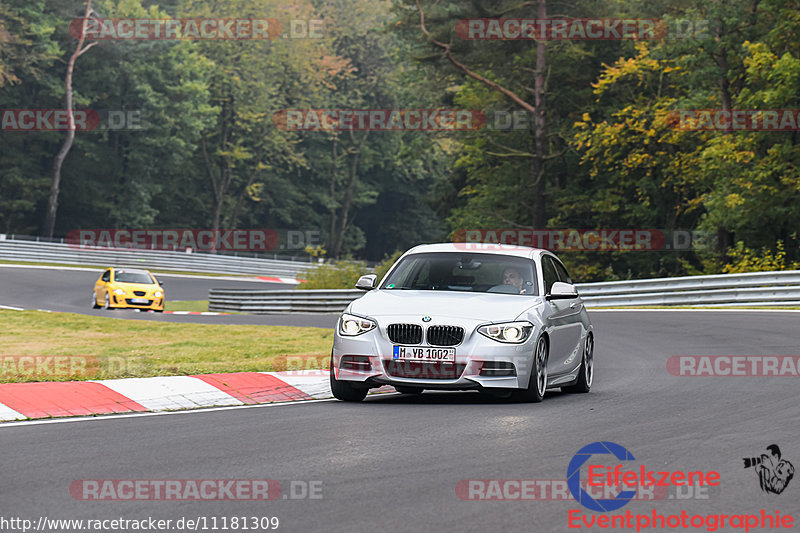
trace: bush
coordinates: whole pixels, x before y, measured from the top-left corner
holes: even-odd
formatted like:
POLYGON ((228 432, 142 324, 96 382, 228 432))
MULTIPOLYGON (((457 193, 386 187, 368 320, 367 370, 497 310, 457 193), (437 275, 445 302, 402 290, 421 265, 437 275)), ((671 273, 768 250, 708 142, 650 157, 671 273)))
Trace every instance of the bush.
POLYGON ((360 276, 368 274, 375 273, 380 281, 389 269, 400 256, 402 252, 395 252, 392 256, 388 256, 378 265, 373 269, 369 268, 365 262, 359 261, 345 260, 334 263, 323 264, 317 267, 304 272, 300 276, 308 281, 301 284, 299 289, 352 289, 360 276))
POLYGON ((796 269, 800 267, 800 263, 796 262, 790 263, 786 261, 786 254, 782 240, 777 242, 776 251, 773 253, 771 249, 762 248, 761 250, 754 250, 744 247, 743 241, 738 241, 735 247, 731 248, 728 252, 730 260, 723 268, 723 273, 741 273, 767 271, 778 271, 790 269, 796 269))
POLYGON ((300 285, 299 289, 350 289, 354 288, 359 278, 367 274, 376 274, 379 282, 397 260, 403 252, 396 252, 386 257, 374 268, 369 268, 364 261, 340 261, 336 263, 327 263, 301 273, 301 278, 308 281, 300 285))
POLYGON ((344 260, 337 263, 323 264, 302 273, 302 279, 308 280, 299 286, 300 289, 348 289, 353 288, 360 276, 371 273, 371 271, 365 262, 357 261, 344 260))

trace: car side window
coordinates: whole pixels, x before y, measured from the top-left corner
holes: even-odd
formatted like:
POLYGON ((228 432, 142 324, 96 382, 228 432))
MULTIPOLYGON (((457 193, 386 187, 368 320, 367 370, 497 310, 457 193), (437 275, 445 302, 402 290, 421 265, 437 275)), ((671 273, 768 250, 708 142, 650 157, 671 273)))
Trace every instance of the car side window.
POLYGON ((551 258, 547 256, 542 256, 542 267, 543 275, 545 286, 545 294, 550 294, 552 286, 555 282, 559 281, 558 275, 551 258))
POLYGON ((106 270, 103 274, 101 280, 102 278, 102 281, 106 282, 110 281, 110 270, 106 270))
POLYGON ((565 267, 558 261, 554 261, 555 268, 559 276, 561 282, 570 283, 568 284, 573 284, 572 280, 568 274, 565 267))

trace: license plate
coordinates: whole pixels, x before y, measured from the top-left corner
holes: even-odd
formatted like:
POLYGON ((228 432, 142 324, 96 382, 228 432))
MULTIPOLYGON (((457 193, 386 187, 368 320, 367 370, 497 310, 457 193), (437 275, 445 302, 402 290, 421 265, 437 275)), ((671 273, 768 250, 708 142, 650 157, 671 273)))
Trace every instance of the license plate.
POLYGON ((149 302, 149 300, 140 298, 133 298, 132 300, 131 298, 131 303, 140 304, 148 304, 149 302))
POLYGON ((455 348, 412 347, 410 346, 394 346, 393 355, 393 360, 418 361, 432 361, 455 362, 455 348))

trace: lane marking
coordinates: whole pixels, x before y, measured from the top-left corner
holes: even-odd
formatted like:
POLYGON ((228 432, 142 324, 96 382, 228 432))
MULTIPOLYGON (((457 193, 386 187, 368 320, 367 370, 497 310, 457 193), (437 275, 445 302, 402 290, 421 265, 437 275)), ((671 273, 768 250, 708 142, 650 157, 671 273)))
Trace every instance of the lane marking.
POLYGON ((158 416, 182 415, 244 409, 287 406, 304 405, 323 402, 334 402, 339 401, 333 398, 325 399, 287 402, 277 402, 269 404, 242 405, 223 407, 202 408, 178 411, 165 411, 141 413, 136 413, 121 415, 105 415, 82 417, 36 420, 0 423, 0 431, 6 428, 21 426, 26 426, 65 423, 100 421, 158 416))
POLYGON ((200 407, 242 405, 242 401, 222 391, 202 380, 189 376, 162 376, 145 378, 127 378, 96 381, 125 397, 150 410, 159 411, 163 410, 190 409, 200 407))
POLYGON ((7 383, 0 386, 0 404, 14 412, 19 413, 28 418, 40 418, 87 415, 119 413, 146 410, 143 406, 125 395, 119 393, 101 383, 89 381, 67 381, 57 382, 7 383))
MULTIPOLYGON (((274 278, 258 276, 216 276, 199 274, 181 274, 150 271, 157 276, 176 278, 196 278, 216 280, 239 281, 252 283, 277 282, 272 280, 288 279, 292 282, 284 284, 297 284, 293 278, 274 278)), ((104 268, 75 267, 67 266, 35 265, 6 264, 0 264, 0 268, 35 269, 61 270, 70 271, 79 271, 101 273, 106 269, 104 268)))
MULTIPOLYGON (((277 402, 266 404, 242 405, 219 407, 211 407, 174 411, 165 411, 138 413, 63 418, 0 423, 0 431, 6 428, 22 426, 43 425, 51 424, 85 422, 103 421, 123 419, 132 419, 144 417, 200 414, 212 412, 259 408, 296 406, 328 402, 339 402, 334 398, 325 398, 300 401, 277 402)), ((379 393, 370 393, 367 398, 371 396, 402 396, 396 392, 383 391, 379 393)))
POLYGON ((5 420, 25 420, 27 417, 21 413, 3 404, 0 404, 0 419, 5 420))
MULTIPOLYGON (((192 376, 236 398, 245 404, 269 403, 279 401, 290 401, 311 400, 314 396, 290 384, 286 380, 269 373, 249 372, 240 372, 238 373, 224 373, 196 375, 192 376)), ((324 382, 328 389, 315 396, 325 398, 330 396, 329 381, 324 382)))

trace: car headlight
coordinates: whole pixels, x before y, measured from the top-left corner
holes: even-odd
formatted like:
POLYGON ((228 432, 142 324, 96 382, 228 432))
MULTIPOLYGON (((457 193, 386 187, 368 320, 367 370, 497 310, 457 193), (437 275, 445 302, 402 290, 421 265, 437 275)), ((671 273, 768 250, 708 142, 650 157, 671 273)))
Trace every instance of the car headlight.
POLYGON ((156 291, 154 294, 155 297, 158 298, 162 297, 163 296, 163 292, 161 291, 156 291))
POLYGON ((118 288, 113 291, 115 295, 124 295, 125 293, 125 291, 121 289, 118 288))
POLYGON ((375 328, 377 325, 374 321, 365 318, 347 314, 346 313, 341 316, 339 324, 339 334, 346 336, 356 336, 371 330, 375 328))
POLYGON ((478 328, 478 332, 485 336, 497 341, 505 343, 509 343, 520 344, 526 341, 530 336, 534 326, 529 322, 525 321, 515 322, 488 325, 478 328))

